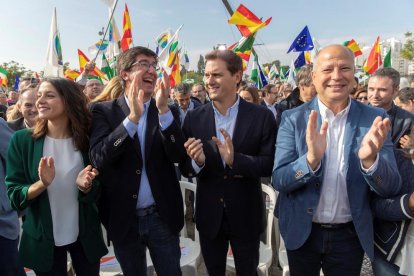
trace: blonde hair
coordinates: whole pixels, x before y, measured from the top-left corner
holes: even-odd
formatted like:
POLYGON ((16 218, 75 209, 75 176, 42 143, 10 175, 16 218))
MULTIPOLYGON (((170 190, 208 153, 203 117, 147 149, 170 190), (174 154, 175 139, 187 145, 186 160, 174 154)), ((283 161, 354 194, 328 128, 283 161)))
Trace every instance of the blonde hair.
POLYGON ((103 91, 91 102, 97 102, 108 101, 117 98, 124 93, 123 92, 122 82, 120 77, 116 76, 111 79, 104 88, 103 91))
POLYGON ((20 104, 18 101, 17 103, 7 109, 6 114, 7 121, 10 121, 18 119, 24 116, 22 114, 20 111, 20 104))

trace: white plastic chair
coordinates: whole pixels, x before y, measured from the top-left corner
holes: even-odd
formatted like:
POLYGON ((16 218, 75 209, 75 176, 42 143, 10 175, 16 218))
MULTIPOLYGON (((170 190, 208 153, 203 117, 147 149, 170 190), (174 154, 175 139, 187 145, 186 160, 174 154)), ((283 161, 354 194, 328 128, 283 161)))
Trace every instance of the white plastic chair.
MULTIPOLYGON (((195 226, 194 229, 194 233, 195 239, 193 240, 188 237, 187 230, 187 225, 185 224, 180 234, 180 244, 181 252, 180 265, 183 273, 187 271, 187 275, 197 275, 197 268, 200 262, 201 250, 199 240, 199 235, 195 226)), ((181 191, 183 199, 184 214, 186 210, 185 199, 185 191, 189 190, 194 192, 194 199, 196 194, 196 184, 186 181, 182 180, 180 183, 181 191)), ((150 255, 147 249, 147 275, 153 275, 154 269, 150 255)))
MULTIPOLYGON (((267 200, 266 205, 267 224, 266 237, 265 242, 260 241, 259 258, 259 264, 257 269, 258 275, 269 275, 268 271, 271 266, 273 253, 272 252, 271 240, 275 205, 276 201, 276 197, 275 190, 270 186, 261 183, 262 190, 266 195, 267 200)), ((226 269, 232 272, 236 272, 234 260, 233 256, 228 255, 227 260, 226 269)))

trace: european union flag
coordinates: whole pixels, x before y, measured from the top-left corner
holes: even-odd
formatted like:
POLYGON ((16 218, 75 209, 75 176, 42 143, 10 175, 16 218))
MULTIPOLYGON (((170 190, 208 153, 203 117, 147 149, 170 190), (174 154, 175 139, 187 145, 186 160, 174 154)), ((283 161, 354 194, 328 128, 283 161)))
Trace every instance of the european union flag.
POLYGON ((18 91, 18 90, 20 79, 19 75, 16 75, 13 89, 16 91, 18 91))
POLYGON ((297 52, 311 50, 314 48, 313 41, 307 26, 305 26, 305 27, 295 39, 289 49, 287 53, 291 52, 292 50, 295 52, 297 52))
POLYGON ((306 64, 304 52, 301 52, 294 62, 295 69, 299 69, 301 67, 306 64))

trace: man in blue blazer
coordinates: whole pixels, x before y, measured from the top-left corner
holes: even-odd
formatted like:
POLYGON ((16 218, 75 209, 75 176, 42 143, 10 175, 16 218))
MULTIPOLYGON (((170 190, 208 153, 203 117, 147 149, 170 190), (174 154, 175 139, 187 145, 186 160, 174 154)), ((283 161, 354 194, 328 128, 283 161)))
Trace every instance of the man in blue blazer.
POLYGON ((402 186, 396 165, 389 133, 390 121, 386 116, 385 111, 364 105, 352 100, 349 95, 354 83, 354 54, 347 48, 340 45, 331 45, 320 51, 315 60, 312 76, 318 95, 315 99, 297 108, 284 112, 278 134, 273 175, 273 185, 280 192, 276 214, 279 218, 280 231, 286 245, 291 275, 319 275, 321 267, 325 275, 359 275, 364 252, 372 259, 374 254, 372 217, 369 201, 372 192, 384 197, 397 194, 402 186))

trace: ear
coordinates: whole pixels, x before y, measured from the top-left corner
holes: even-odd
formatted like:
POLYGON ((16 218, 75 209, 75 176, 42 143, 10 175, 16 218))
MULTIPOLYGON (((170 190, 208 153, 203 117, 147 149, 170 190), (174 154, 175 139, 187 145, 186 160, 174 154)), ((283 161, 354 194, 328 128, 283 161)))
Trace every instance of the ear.
POLYGON ((239 71, 234 74, 234 75, 236 79, 236 83, 238 84, 240 83, 242 79, 242 76, 243 72, 241 71, 239 71))
POLYGON ((127 71, 123 70, 121 70, 120 73, 120 77, 125 81, 127 81, 129 76, 129 73, 127 71))

